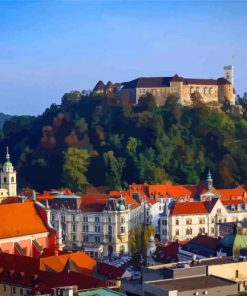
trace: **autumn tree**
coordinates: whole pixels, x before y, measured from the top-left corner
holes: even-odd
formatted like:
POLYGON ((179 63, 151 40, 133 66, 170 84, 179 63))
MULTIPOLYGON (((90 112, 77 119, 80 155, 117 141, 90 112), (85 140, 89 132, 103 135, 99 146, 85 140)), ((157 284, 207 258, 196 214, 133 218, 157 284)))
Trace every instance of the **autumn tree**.
POLYGON ((85 175, 88 169, 89 161, 89 155, 87 151, 88 150, 74 148, 70 147, 65 154, 64 160, 63 171, 63 176, 65 185, 75 192, 84 192, 88 183, 86 175, 85 175))

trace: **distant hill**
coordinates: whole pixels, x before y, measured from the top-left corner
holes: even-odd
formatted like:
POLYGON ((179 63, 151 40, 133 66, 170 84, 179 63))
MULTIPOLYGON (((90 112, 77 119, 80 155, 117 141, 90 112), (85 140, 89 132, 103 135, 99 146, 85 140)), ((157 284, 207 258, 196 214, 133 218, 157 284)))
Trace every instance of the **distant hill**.
POLYGON ((2 128, 4 123, 5 123, 5 121, 10 119, 12 116, 10 115, 5 114, 0 112, 0 128, 2 128))

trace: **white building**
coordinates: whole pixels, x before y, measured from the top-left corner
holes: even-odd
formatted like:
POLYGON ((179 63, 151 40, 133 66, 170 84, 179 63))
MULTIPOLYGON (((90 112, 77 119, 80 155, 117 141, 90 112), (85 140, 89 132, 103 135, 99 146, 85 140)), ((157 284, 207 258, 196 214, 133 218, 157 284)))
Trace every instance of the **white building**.
POLYGON ((123 254, 129 252, 128 239, 130 229, 136 226, 144 221, 144 202, 138 203, 136 200, 132 199, 127 202, 123 196, 115 198, 102 194, 88 194, 83 196, 63 195, 58 195, 51 200, 46 205, 46 209, 51 222, 55 227, 59 227, 61 221, 63 239, 66 249, 75 250, 83 249, 88 253, 94 257, 109 256, 116 254, 123 254))

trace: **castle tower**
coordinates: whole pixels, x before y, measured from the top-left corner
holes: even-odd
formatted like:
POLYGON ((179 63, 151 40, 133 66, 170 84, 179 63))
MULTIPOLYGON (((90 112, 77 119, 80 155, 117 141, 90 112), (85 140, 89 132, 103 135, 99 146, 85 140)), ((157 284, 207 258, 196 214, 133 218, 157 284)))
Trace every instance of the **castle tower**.
POLYGON ((1 184, 1 188, 3 188, 7 190, 8 194, 8 196, 17 196, 17 189, 16 176, 16 172, 10 160, 10 155, 7 146, 6 161, 3 166, 2 170, 0 173, 1 184))
POLYGON ((234 79, 234 67, 231 65, 227 66, 224 66, 224 78, 231 82, 232 86, 233 85, 234 79))

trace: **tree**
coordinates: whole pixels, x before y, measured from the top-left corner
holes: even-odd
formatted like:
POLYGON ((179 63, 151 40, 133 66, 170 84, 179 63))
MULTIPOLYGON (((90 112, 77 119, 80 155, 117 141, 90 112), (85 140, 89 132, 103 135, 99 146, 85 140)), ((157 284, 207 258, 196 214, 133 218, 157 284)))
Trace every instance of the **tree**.
POLYGON ((125 165, 125 161, 124 159, 120 157, 116 158, 113 151, 111 150, 103 154, 104 164, 105 162, 105 176, 107 185, 112 189, 121 190, 122 188, 122 172, 125 165))
POLYGON ((65 159, 63 167, 63 176, 65 185, 67 186, 75 192, 84 192, 88 183, 86 175, 85 175, 87 171, 89 163, 89 155, 87 151, 88 150, 74 148, 70 147, 65 154, 64 160, 65 159))
POLYGON ((81 93, 78 91, 72 91, 68 93, 67 94, 66 92, 62 98, 61 103, 62 108, 65 109, 71 106, 71 105, 76 103, 80 101, 81 97, 81 93))
POLYGON ((137 250, 136 247, 137 244, 136 239, 135 229, 133 227, 130 231, 129 242, 130 249, 132 257, 134 256, 137 250))
POLYGON ((156 110, 157 105, 156 104, 156 99, 152 94, 148 93, 140 97, 138 104, 141 111, 150 111, 152 112, 155 108, 156 110))
POLYGON ((81 118, 77 120, 76 119, 75 124, 76 130, 78 134, 79 137, 82 137, 84 133, 88 131, 88 125, 85 119, 86 118, 81 118))

